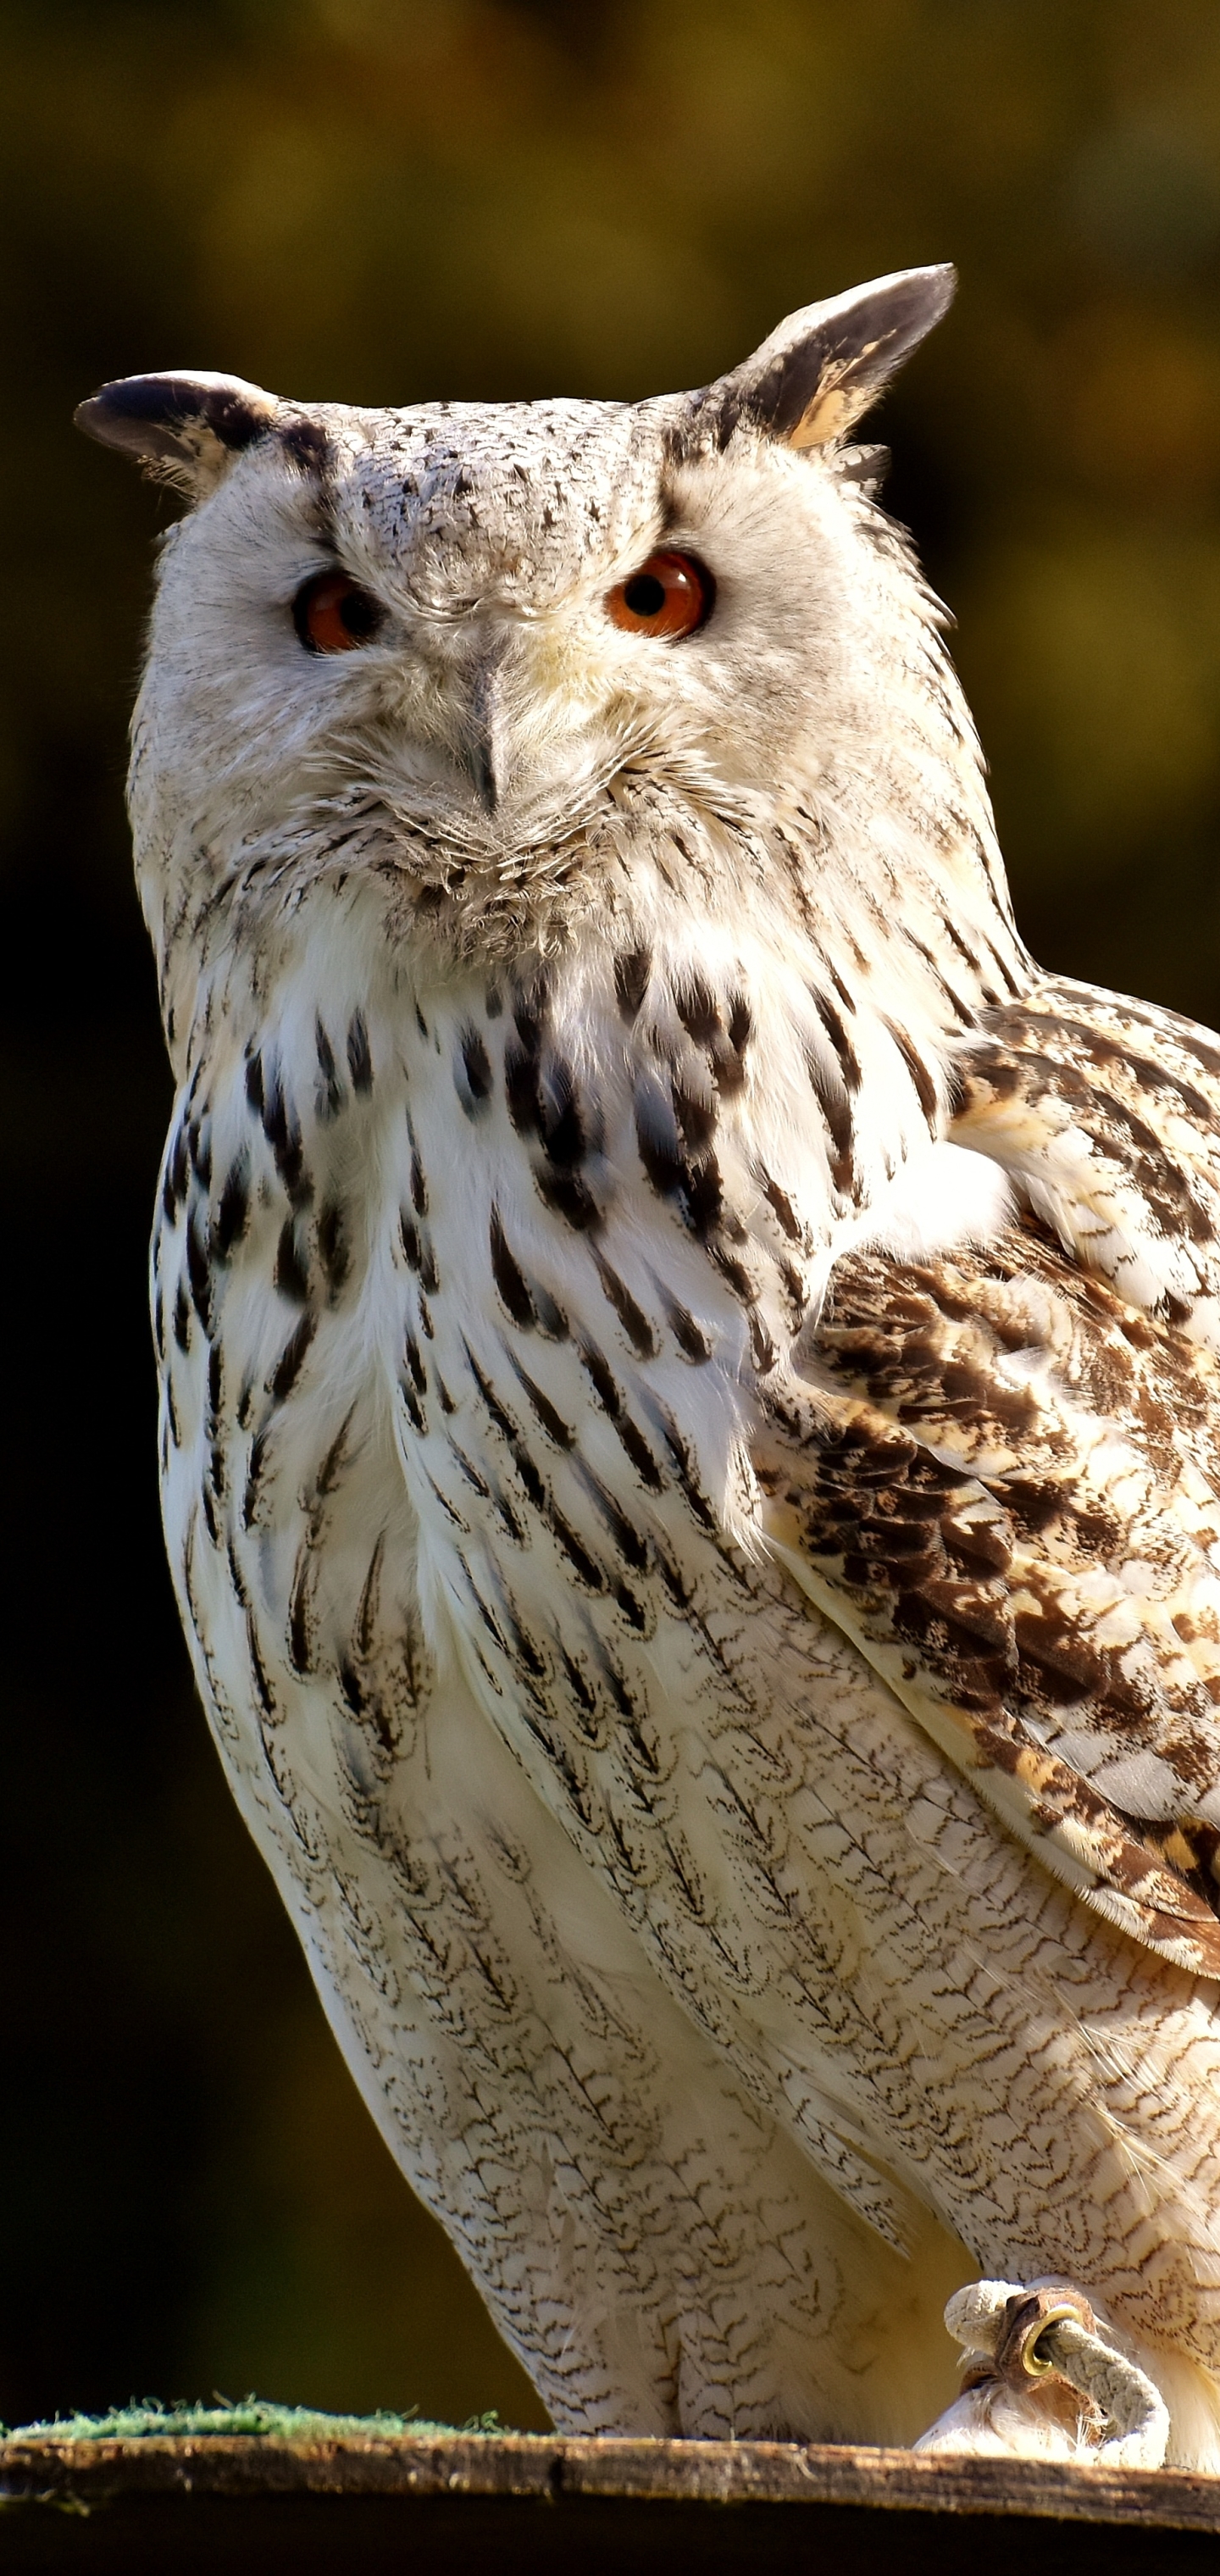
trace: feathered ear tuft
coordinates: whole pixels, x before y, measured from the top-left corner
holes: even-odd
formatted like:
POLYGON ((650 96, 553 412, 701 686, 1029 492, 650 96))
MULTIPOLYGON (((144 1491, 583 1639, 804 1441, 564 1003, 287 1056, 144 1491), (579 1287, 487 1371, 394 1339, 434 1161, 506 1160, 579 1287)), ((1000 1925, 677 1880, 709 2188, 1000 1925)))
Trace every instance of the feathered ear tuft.
POLYGON ((741 422, 798 451, 823 446, 842 436, 874 402, 896 369, 946 311, 957 285, 953 268, 942 265, 897 273, 802 310, 787 318, 748 360, 693 398, 695 432, 723 447, 741 422))
POLYGON ((133 457, 150 477, 172 483, 196 501, 204 499, 219 481, 237 453, 273 428, 280 408, 276 398, 239 378, 208 372, 132 376, 109 383, 77 408, 73 420, 86 434, 133 457))

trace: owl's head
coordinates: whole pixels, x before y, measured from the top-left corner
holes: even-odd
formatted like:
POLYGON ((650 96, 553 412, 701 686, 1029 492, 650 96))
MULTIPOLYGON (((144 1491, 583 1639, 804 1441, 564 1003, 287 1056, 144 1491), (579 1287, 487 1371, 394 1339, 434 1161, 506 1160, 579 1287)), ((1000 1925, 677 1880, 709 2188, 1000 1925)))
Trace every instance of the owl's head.
POLYGON ((642 770, 733 811, 781 796, 859 800, 910 706, 916 732, 942 694, 925 598, 904 549, 871 498, 877 452, 848 445, 853 425, 951 300, 953 271, 936 266, 889 277, 793 315, 745 362, 704 390, 635 403, 431 404, 381 411, 279 399, 235 378, 182 372, 116 381, 80 406, 79 425, 185 493, 194 506, 165 541, 137 737, 136 805, 167 862, 214 873, 229 851, 291 826, 307 840, 310 819, 360 799, 411 847, 467 854, 486 872, 510 860, 520 896, 532 850, 552 855, 627 772, 642 770))

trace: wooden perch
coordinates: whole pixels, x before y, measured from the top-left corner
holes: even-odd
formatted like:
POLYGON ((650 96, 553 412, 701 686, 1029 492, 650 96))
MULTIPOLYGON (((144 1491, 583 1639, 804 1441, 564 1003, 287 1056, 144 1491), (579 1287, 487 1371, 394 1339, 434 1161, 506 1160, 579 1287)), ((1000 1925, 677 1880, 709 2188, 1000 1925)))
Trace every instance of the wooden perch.
POLYGON ((1220 2479, 1174 2472, 1116 2472, 1033 2461, 918 2456, 906 2451, 774 2444, 565 2439, 550 2436, 433 2434, 382 2439, 152 2438, 79 2442, 18 2436, 0 2444, 0 2575, 191 2576, 370 2576, 425 2569, 428 2576, 646 2576, 712 2576, 747 2569, 763 2576, 889 2576, 1028 2575, 1031 2569, 1095 2576, 1166 2576, 1216 2570, 1220 2525, 1220 2479))

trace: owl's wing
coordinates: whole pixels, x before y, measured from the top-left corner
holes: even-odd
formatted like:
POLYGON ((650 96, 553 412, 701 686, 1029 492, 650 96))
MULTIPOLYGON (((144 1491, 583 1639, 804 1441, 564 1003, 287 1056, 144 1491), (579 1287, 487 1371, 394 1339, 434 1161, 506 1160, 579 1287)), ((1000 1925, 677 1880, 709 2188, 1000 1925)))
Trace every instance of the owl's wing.
POLYGON ((999 1162, 1068 1250, 1085 1268, 1111 1281, 1127 1301, 1180 1325, 1193 1338, 1220 1350, 1220 1045, 1205 1031, 1172 1012, 1064 979, 1036 983, 1028 998, 988 1011, 963 1045, 958 1068, 958 1105, 951 1137, 999 1162))
POLYGON ((1220 1370, 1211 1352, 1126 1304, 1106 1282, 1085 1276, 1035 1220, 983 1251, 959 1251, 916 1265, 855 1253, 834 1270, 828 1307, 797 1378, 773 1385, 754 1451, 769 1540, 816 1605, 841 1628, 1018 1836, 1095 1909, 1160 1954, 1197 1973, 1220 1974, 1220 1370))

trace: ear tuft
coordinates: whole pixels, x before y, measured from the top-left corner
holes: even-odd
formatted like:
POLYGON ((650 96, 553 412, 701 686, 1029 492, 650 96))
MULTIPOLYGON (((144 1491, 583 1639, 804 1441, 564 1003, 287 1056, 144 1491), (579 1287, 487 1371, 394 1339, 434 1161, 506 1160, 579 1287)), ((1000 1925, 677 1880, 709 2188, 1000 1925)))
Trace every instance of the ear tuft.
POLYGON ((903 272, 877 280, 789 316, 748 360, 693 399, 695 434, 705 438, 710 430, 721 448, 742 422, 796 450, 824 446, 844 435, 877 398, 897 368, 947 310, 957 284, 953 267, 942 265, 903 272))
POLYGON ((151 477, 172 482, 196 501, 207 497, 237 453, 271 430, 280 409, 275 397, 239 378, 206 372, 136 376, 110 382, 77 408, 73 420, 85 434, 134 458, 151 477))

